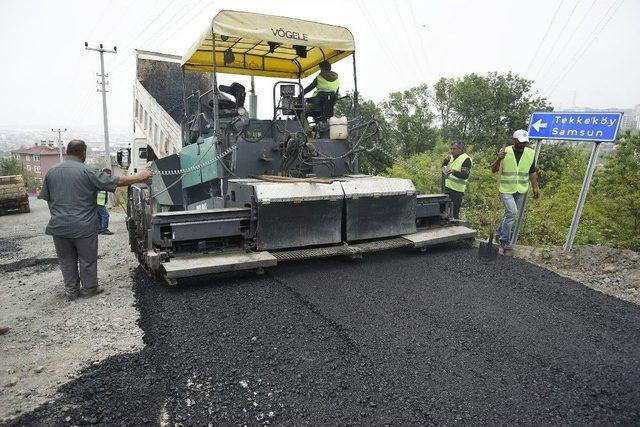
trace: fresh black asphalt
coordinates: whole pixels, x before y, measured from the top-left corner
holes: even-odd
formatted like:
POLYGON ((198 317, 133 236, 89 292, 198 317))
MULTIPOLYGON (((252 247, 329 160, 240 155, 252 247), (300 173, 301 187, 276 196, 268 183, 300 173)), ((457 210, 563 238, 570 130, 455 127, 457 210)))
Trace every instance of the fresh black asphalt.
POLYGON ((336 258, 281 265, 261 277, 245 274, 196 281, 174 288, 155 285, 140 268, 132 275, 146 347, 140 353, 115 356, 85 370, 77 379, 62 387, 59 398, 9 423, 19 425, 64 425, 73 424, 138 425, 142 424, 189 425, 289 425, 544 424, 640 424, 640 307, 599 293, 560 276, 517 259, 501 256, 494 262, 478 261, 475 248, 437 249, 422 255, 407 250, 372 254, 357 262, 336 258))

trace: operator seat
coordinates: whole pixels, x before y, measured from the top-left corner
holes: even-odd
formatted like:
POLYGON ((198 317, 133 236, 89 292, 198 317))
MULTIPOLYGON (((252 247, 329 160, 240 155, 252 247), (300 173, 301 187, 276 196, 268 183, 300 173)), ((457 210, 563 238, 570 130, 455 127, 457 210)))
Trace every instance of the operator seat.
POLYGON ((308 100, 312 106, 307 112, 307 116, 314 118, 314 121, 325 121, 334 115, 334 109, 337 99, 337 94, 334 92, 327 92, 321 91, 308 100))
MULTIPOLYGON (((238 108, 243 107, 244 105, 246 94, 246 89, 242 84, 235 82, 229 86, 225 85, 219 85, 220 92, 218 96, 218 113, 219 117, 232 117, 236 115, 238 108), (230 94, 233 98, 229 97, 230 94)), ((213 100, 209 100, 209 106, 212 110, 213 104, 213 100)))

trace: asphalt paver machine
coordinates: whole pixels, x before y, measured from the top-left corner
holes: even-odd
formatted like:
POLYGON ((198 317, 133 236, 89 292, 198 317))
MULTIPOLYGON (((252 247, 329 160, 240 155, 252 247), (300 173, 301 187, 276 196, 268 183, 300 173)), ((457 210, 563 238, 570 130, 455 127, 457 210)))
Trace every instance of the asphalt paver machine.
POLYGON ((149 273, 172 284, 183 278, 241 270, 262 270, 282 262, 340 255, 360 258, 363 253, 403 247, 421 248, 446 242, 473 239, 477 232, 450 218, 450 199, 444 194, 419 195, 410 180, 359 174, 358 153, 375 147, 381 136, 376 121, 359 119, 355 48, 352 34, 347 28, 290 18, 235 11, 220 11, 195 43, 183 57, 136 50, 136 78, 134 90, 134 124, 145 136, 147 147, 144 153, 154 172, 150 185, 136 184, 129 189, 127 226, 132 250, 149 273), (319 71, 321 61, 332 63, 352 57, 355 90, 349 98, 339 101, 334 94, 321 94, 311 103, 303 97, 302 79, 319 71), (255 118, 256 93, 237 81, 227 85, 218 84, 219 73, 273 78, 273 108, 267 119, 255 118), (335 102, 347 102, 353 112, 351 120, 334 116, 335 102), (313 117, 312 127, 304 122, 313 117))

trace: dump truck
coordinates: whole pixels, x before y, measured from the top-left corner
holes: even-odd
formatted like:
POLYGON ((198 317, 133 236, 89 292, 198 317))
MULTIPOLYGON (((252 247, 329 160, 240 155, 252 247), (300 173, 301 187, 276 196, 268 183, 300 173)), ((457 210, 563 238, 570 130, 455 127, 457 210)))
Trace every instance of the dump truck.
POLYGON ((11 213, 29 213, 30 209, 29 200, 24 180, 21 175, 12 175, 8 176, 0 176, 0 215, 5 215, 11 213))
MULTIPOLYGON (((411 180, 360 174, 358 154, 378 147, 382 136, 377 122, 359 115, 355 42, 348 28, 291 18, 236 11, 221 11, 211 20, 190 49, 182 56, 136 50, 136 78, 134 82, 134 126, 144 135, 147 147, 143 152, 154 173, 150 183, 131 186, 128 193, 127 224, 131 249, 149 273, 173 285, 186 278, 242 270, 261 272, 282 262, 341 255, 356 258, 370 252, 408 247, 420 249, 447 242, 473 240, 477 232, 451 217, 451 201, 446 194, 418 194, 411 180), (353 66, 353 92, 348 98, 324 91, 305 99, 302 79, 315 74, 324 60, 331 64, 351 58, 353 66), (265 118, 257 118, 254 78, 271 79, 271 110, 265 118), (227 85, 217 83, 221 73, 236 79, 251 77, 250 91, 240 80, 227 85), (347 103, 351 119, 335 116, 336 103, 347 103)), ((137 150, 132 150, 129 162, 138 162, 137 150)))

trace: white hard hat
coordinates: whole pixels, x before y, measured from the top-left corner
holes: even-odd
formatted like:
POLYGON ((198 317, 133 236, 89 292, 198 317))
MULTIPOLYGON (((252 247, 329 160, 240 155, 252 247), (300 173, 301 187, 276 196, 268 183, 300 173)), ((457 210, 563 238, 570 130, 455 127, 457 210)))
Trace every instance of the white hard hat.
POLYGON ((521 142, 529 142, 528 132, 525 130, 520 129, 520 130, 515 131, 513 134, 513 138, 516 139, 521 142))

